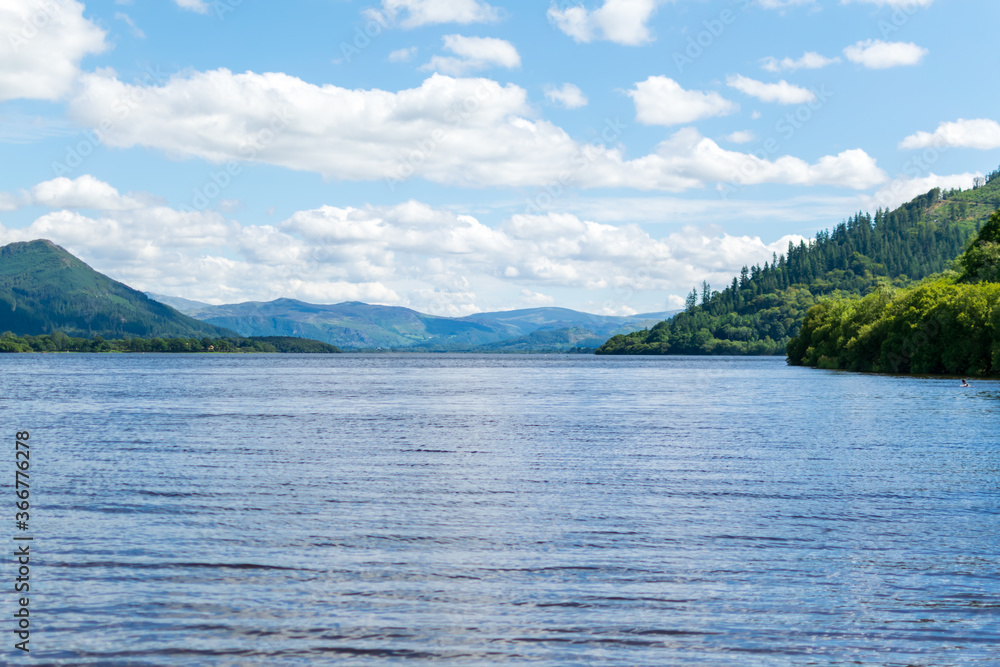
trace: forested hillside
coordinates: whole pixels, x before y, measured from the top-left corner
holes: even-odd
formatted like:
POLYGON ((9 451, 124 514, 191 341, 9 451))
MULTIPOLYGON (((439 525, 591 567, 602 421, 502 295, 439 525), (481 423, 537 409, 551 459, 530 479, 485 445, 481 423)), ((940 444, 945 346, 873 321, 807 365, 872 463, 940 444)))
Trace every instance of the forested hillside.
POLYGON ((955 264, 962 272, 952 271, 929 278, 916 286, 900 290, 883 284, 863 299, 841 299, 821 303, 809 311, 799 335, 788 343, 789 364, 835 369, 900 373, 991 375, 1000 372, 1000 214, 998 210, 955 264))
POLYGON ((232 331, 193 319, 168 306, 149 299, 143 294, 96 271, 62 248, 47 240, 37 240, 24 243, 12 243, 0 248, 0 330, 25 335, 51 334, 58 331, 71 336, 115 338, 132 337, 222 337, 235 335, 232 331))
POLYGON ((659 323, 650 329, 613 337, 598 350, 598 354, 784 354, 788 341, 799 333, 805 315, 820 297, 859 296, 872 292, 880 281, 901 287, 949 268, 971 237, 983 224, 1000 201, 1000 171, 995 171, 968 190, 941 191, 937 188, 892 211, 879 210, 873 215, 860 212, 830 230, 819 232, 809 244, 789 245, 788 252, 761 266, 746 267, 723 291, 712 291, 707 284, 689 294, 687 309, 670 320, 659 323))

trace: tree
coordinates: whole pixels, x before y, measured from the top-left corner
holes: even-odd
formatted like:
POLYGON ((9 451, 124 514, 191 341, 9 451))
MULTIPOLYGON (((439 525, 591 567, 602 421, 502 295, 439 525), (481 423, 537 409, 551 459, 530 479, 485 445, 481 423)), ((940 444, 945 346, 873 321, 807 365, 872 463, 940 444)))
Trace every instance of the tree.
POLYGON ((961 278, 962 282, 1000 281, 1000 211, 996 211, 980 229, 977 235, 969 245, 965 252, 959 257, 957 263, 963 270, 961 278))
POLYGON ((691 311, 697 306, 698 297, 698 293, 696 287, 688 295, 686 299, 686 310, 691 311))
POLYGON ((702 286, 702 305, 708 305, 712 298, 712 293, 711 286, 706 282, 708 281, 703 281, 702 286))

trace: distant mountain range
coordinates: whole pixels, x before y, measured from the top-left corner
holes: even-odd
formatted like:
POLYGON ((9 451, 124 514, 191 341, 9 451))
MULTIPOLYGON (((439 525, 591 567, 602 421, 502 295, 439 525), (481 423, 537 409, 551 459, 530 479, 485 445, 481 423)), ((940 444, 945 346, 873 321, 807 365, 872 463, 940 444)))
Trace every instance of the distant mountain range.
POLYGON ((15 243, 0 247, 0 331, 31 335, 48 334, 59 331, 70 336, 91 338, 98 335, 108 339, 131 337, 217 337, 235 335, 230 331, 192 318, 96 271, 64 249, 47 240, 36 240, 31 242, 15 243))
POLYGON ((565 351, 573 349, 596 349, 611 336, 651 326, 678 312, 672 311, 618 317, 594 315, 563 308, 541 308, 476 314, 460 318, 438 317, 402 307, 372 305, 356 302, 322 305, 287 299, 216 306, 194 301, 147 292, 150 298, 171 306, 196 319, 235 331, 244 336, 297 336, 323 341, 341 348, 366 349, 402 349, 414 351, 465 351, 488 352, 565 351))

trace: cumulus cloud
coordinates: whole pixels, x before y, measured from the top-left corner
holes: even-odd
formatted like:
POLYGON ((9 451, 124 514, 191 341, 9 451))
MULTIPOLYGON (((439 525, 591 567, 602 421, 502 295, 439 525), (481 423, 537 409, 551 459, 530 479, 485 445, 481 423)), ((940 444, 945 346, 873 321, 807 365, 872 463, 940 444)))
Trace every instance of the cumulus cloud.
POLYGON ((102 138, 113 147, 147 146, 180 157, 199 157, 218 163, 234 160, 257 161, 349 180, 382 180, 391 185, 416 176, 438 183, 463 186, 525 186, 624 187, 645 190, 682 191, 728 177, 735 166, 754 163, 746 183, 832 184, 855 188, 878 184, 882 175, 871 158, 859 149, 824 158, 815 165, 787 156, 771 161, 724 150, 692 129, 680 131, 647 156, 626 160, 616 141, 628 125, 609 118, 602 143, 579 143, 552 122, 532 120, 525 90, 486 79, 458 79, 440 75, 430 76, 420 87, 396 92, 316 86, 284 74, 232 74, 227 69, 175 76, 158 88, 123 83, 107 73, 84 76, 84 91, 70 103, 71 115, 82 124, 94 127, 111 118, 115 127, 102 138))
POLYGON ((817 69, 841 62, 839 57, 829 58, 815 52, 806 52, 798 59, 794 59, 787 57, 780 60, 773 57, 767 57, 762 62, 762 68, 771 72, 778 72, 786 70, 793 71, 800 69, 817 69))
POLYGON ((23 198, 24 203, 52 208, 79 209, 91 209, 107 211, 139 209, 142 205, 136 198, 123 196, 112 186, 89 175, 84 175, 72 180, 61 177, 35 185, 23 198))
POLYGON ((910 66, 919 64, 930 51, 913 43, 895 42, 887 42, 875 39, 867 39, 845 48, 844 53, 848 60, 870 69, 883 69, 901 66, 910 66))
POLYGON ((729 75, 727 79, 727 85, 761 101, 783 104, 800 104, 815 101, 816 97, 814 93, 808 89, 796 86, 782 80, 777 83, 765 83, 740 75, 729 75))
POLYGON ((955 122, 942 122, 933 133, 924 131, 920 131, 903 139, 899 146, 903 149, 918 149, 932 146, 941 147, 956 147, 986 150, 1000 148, 1000 123, 990 119, 959 119, 955 122))
POLYGON ((463 24, 495 22, 501 17, 499 11, 487 3, 480 0, 383 0, 381 10, 376 18, 395 22, 399 14, 405 17, 398 23, 404 28, 414 28, 426 25, 453 23, 463 24))
POLYGON ((445 56, 435 55, 428 63, 421 67, 422 70, 438 72, 443 74, 460 76, 470 72, 499 67, 510 69, 520 67, 521 63, 520 57, 515 47, 509 42, 495 38, 468 37, 456 34, 443 36, 444 48, 455 56, 445 56))
POLYGON ((657 8, 658 0, 606 0, 599 9, 589 10, 582 6, 572 6, 562 10, 554 3, 548 11, 548 17, 560 30, 578 42, 586 43, 596 40, 605 40, 625 45, 640 45, 653 40, 647 24, 657 8))
POLYGON ((683 124, 710 117, 729 115, 739 110, 739 106, 716 93, 683 89, 675 80, 662 76, 651 76, 645 81, 636 83, 635 88, 626 92, 635 103, 637 120, 641 123, 649 125, 670 125, 683 124))
POLYGON ((755 185, 765 183, 779 183, 795 185, 832 185, 857 189, 864 189, 885 182, 888 176, 877 165, 875 159, 860 149, 845 150, 835 156, 824 156, 813 164, 791 156, 783 156, 771 161, 757 155, 725 150, 713 141, 702 136, 694 128, 684 128, 658 146, 655 154, 634 161, 636 171, 647 169, 657 172, 683 174, 700 182, 714 182, 739 185, 755 185))
POLYGON ((111 211, 134 210, 147 205, 150 198, 144 195, 138 197, 122 195, 112 186, 89 175, 84 175, 74 179, 60 177, 40 183, 27 190, 23 190, 18 193, 0 192, 0 210, 13 210, 28 206, 37 206, 56 209, 89 209, 101 211, 111 211))
POLYGON ((76 0, 65 0, 61 2, 45 2, 41 0, 22 0, 0 4, 0 70, 0 101, 20 98, 50 100, 59 100, 68 93, 79 75, 81 60, 88 54, 100 53, 106 49, 105 32, 83 17, 84 5, 76 0))
MULTIPOLYGON (((553 290, 578 290, 577 300, 599 303, 626 289, 643 293, 660 304, 665 293, 683 294, 704 278, 726 283, 742 265, 762 262, 800 237, 786 237, 769 244, 754 236, 738 236, 690 226, 658 239, 634 224, 602 224, 565 212, 513 216, 493 227, 473 217, 410 200, 394 206, 322 207, 294 213, 278 225, 243 225, 216 212, 180 211, 154 204, 91 215, 64 209, 46 213, 21 230, 0 227, 0 243, 47 237, 104 272, 139 289, 218 303, 286 297, 329 303, 350 300, 408 306, 443 315, 458 315, 501 307, 525 307, 553 302, 553 290)), ((76 180, 110 197, 118 190, 89 176, 76 180)), ((66 199, 50 198, 52 204, 68 203, 66 199)), ((628 304, 619 304, 617 312, 627 312, 628 304)), ((41 184, 31 191, 53 186, 41 184)))
POLYGON ((588 100, 579 87, 570 83, 565 83, 560 87, 550 86, 546 86, 545 91, 545 97, 552 103, 568 109, 574 109, 583 107, 588 104, 588 100))

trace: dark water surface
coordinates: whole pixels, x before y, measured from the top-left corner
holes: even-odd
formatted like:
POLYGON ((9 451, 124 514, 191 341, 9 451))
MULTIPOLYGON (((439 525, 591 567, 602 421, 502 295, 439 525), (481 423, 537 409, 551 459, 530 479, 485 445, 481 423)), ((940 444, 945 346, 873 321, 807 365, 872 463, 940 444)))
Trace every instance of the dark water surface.
MULTIPOLYGON (((4 355, 0 360, 9 522, 7 544, 13 533, 13 433, 32 430, 32 663, 79 665, 275 665, 417 663, 590 665, 998 665, 1000 654, 1000 383, 978 382, 963 391, 955 380, 870 376, 788 368, 781 359, 427 355, 4 355)), ((1 583, 3 655, 12 662, 14 593, 1 583)), ((16 575, 9 555, 1 566, 6 583, 16 575)))

